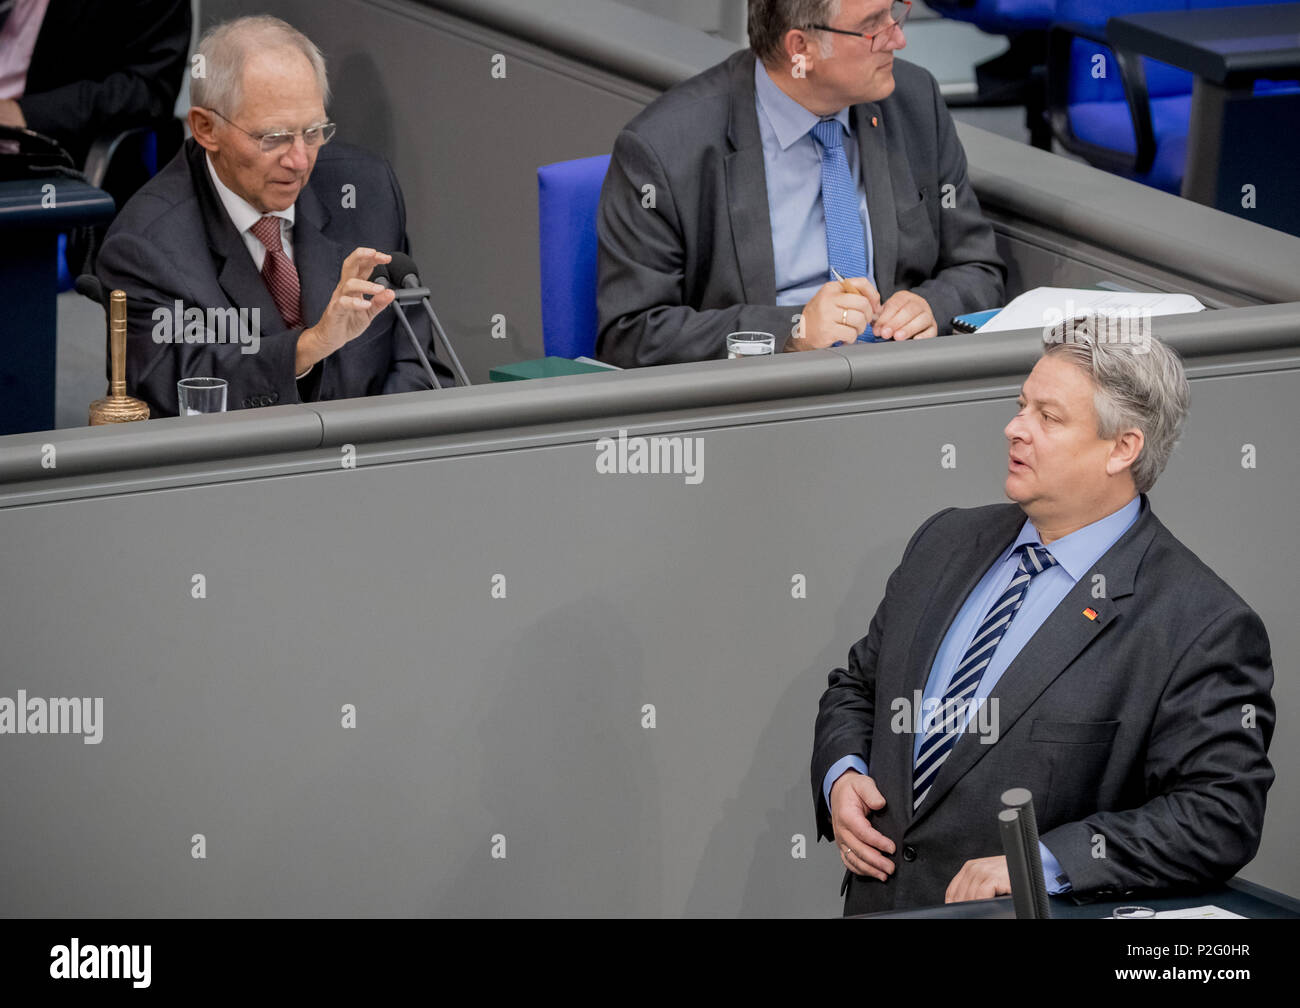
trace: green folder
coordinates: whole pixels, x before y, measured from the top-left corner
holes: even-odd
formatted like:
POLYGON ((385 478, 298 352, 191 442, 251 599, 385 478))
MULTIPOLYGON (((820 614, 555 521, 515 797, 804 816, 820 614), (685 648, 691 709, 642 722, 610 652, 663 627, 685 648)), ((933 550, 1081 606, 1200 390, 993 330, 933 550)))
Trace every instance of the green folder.
POLYGON ((492 368, 489 374, 490 380, 494 382, 523 380, 610 371, 615 369, 559 357, 550 356, 540 359, 512 363, 492 368))

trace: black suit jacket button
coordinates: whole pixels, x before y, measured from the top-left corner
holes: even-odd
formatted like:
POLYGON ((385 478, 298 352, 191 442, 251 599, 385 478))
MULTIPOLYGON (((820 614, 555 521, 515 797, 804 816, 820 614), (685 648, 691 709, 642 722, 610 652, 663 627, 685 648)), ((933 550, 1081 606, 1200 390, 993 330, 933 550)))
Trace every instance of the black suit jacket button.
POLYGON ((912 845, 904 845, 902 852, 904 860, 908 862, 916 861, 917 851, 912 845))
POLYGON ((251 402, 249 398, 245 397, 241 403, 241 408, 250 408, 251 402))
POLYGON ((269 398, 270 404, 278 403, 280 397, 279 397, 278 393, 272 393, 269 398))

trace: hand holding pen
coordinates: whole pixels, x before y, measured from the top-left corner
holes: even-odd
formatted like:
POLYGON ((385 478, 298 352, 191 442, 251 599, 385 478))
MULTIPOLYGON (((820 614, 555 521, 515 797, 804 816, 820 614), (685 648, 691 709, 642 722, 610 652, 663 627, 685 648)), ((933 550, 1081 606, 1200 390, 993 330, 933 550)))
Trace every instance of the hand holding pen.
MULTIPOLYGON (((830 271, 835 280, 840 283, 845 293, 857 295, 860 291, 852 283, 841 275, 835 268, 831 266, 830 271)), ((882 341, 874 336, 872 324, 869 320, 864 331, 859 335, 855 342, 861 343, 866 342, 877 342, 882 341)), ((831 345, 836 346, 843 345, 843 341, 831 345)))

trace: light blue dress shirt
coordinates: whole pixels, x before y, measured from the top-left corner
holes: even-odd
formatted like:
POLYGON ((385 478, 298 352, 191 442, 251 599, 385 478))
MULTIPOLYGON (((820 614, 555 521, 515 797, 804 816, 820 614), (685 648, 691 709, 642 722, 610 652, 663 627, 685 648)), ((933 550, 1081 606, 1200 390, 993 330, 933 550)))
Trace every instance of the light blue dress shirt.
MULTIPOLYGON (((1140 499, 1136 497, 1119 510, 1054 542, 1047 547, 1058 564, 1033 578, 1021 606, 995 650, 973 698, 977 703, 987 699, 1009 665, 1078 581, 1129 528, 1140 514, 1140 499)), ((1028 519, 1017 537, 1000 555, 967 598, 941 643, 924 690, 923 707, 932 712, 938 708, 954 673, 990 608, 1008 587, 1020 563, 1015 548, 1024 543, 1040 544, 1039 534, 1028 519)), ((848 755, 835 763, 824 778, 824 795, 829 809, 830 786, 850 768, 867 775, 867 765, 859 755, 848 755)), ((1043 870, 1049 893, 1068 892, 1070 884, 1056 881, 1063 871, 1053 854, 1040 842, 1043 870)), ((915 711, 913 765, 923 742, 926 728, 924 710, 915 711)), ((977 704, 969 704, 963 728, 976 714, 977 704)))
MULTIPOLYGON (((756 104, 763 150, 775 270, 777 305, 803 306, 830 278, 824 212, 821 197, 821 148, 809 131, 820 119, 779 89, 769 76, 761 61, 755 60, 756 104)), ((869 280, 874 281, 874 254, 868 208, 862 180, 859 147, 852 133, 850 111, 847 107, 834 116, 846 132, 844 152, 860 198, 860 211, 866 242, 869 280)))

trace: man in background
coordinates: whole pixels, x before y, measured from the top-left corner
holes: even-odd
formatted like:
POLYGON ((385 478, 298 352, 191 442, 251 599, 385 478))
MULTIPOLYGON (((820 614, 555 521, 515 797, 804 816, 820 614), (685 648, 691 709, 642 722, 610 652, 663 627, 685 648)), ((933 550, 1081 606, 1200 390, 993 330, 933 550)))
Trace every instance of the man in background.
POLYGON ((749 49, 667 92, 628 124, 616 141, 599 208, 599 357, 624 367, 721 358, 728 332, 772 332, 779 350, 819 349, 858 339, 871 325, 878 340, 924 338, 948 331, 955 314, 1002 305, 1004 270, 968 179, 965 157, 934 78, 923 69, 896 59, 911 3, 902 0, 749 0, 749 49))

